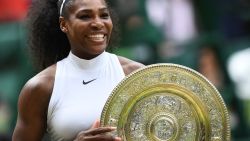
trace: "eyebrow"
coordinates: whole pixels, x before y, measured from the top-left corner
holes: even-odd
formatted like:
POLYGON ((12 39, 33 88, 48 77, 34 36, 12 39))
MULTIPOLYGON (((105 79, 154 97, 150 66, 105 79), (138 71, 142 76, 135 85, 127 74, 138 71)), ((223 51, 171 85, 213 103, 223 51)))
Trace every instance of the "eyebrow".
MULTIPOLYGON (((88 9, 83 9, 78 12, 85 12, 90 13, 94 10, 88 9)), ((99 11, 108 11, 108 8, 106 7, 102 8, 100 8, 99 11)))

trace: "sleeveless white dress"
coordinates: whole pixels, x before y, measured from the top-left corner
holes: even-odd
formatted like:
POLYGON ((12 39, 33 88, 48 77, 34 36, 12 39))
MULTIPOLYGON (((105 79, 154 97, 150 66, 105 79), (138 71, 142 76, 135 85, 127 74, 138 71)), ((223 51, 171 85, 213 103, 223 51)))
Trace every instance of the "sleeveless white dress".
POLYGON ((79 132, 90 128, 94 121, 100 118, 102 110, 107 99, 115 87, 125 76, 122 68, 117 56, 108 52, 104 52, 95 58, 88 60, 81 59, 76 56, 70 52, 68 57, 58 62, 55 76, 55 80, 52 95, 49 104, 48 108, 47 121, 47 129, 53 141, 72 141, 76 136, 79 132))

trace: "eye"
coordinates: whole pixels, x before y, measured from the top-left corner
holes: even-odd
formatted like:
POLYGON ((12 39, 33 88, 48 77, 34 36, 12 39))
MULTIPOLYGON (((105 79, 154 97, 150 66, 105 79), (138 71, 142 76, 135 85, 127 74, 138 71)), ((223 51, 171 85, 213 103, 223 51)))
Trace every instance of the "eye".
POLYGON ((86 20, 91 18, 91 16, 87 14, 83 14, 79 16, 80 19, 85 20, 86 20))
POLYGON ((103 13, 99 16, 104 19, 109 19, 110 17, 109 13, 103 13))

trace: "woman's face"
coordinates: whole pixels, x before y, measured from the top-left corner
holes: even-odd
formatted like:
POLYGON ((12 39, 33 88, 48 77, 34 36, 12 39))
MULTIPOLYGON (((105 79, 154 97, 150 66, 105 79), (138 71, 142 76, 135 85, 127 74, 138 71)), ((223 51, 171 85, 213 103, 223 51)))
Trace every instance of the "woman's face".
POLYGON ((88 59, 94 58, 103 52, 106 48, 109 42, 113 26, 109 13, 107 6, 104 0, 74 0, 73 5, 69 9, 69 14, 68 18, 61 19, 61 29, 66 33, 71 45, 71 49, 74 54, 81 58, 88 59))

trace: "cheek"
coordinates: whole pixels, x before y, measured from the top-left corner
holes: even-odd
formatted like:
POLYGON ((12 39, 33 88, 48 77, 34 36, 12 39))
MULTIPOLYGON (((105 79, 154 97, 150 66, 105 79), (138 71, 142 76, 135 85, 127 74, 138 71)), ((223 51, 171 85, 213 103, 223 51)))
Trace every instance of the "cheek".
POLYGON ((88 34, 88 28, 86 28, 86 25, 79 25, 77 26, 76 26, 74 30, 75 34, 75 36, 78 36, 76 37, 80 39, 84 37, 87 32, 88 34))
POLYGON ((70 38, 75 38, 79 35, 77 35, 79 31, 76 30, 80 28, 75 25, 71 25, 73 26, 70 26, 69 31, 69 35, 72 37, 70 38))
POLYGON ((109 30, 110 34, 111 33, 113 29, 113 24, 111 20, 107 23, 109 30))
POLYGON ((113 26, 112 22, 111 24, 109 24, 108 28, 109 32, 108 39, 108 43, 110 41, 112 34, 113 26))

